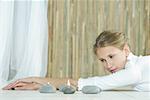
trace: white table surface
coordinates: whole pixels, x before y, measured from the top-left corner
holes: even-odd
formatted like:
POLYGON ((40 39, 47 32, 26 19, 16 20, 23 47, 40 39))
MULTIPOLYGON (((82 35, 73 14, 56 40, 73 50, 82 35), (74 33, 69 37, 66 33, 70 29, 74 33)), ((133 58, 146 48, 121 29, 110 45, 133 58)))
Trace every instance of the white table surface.
POLYGON ((127 91, 104 91, 98 94, 84 94, 80 92, 76 92, 73 94, 63 94, 63 93, 58 91, 55 93, 49 93, 43 94, 45 93, 40 93, 37 91, 27 91, 11 90, 0 90, 0 100, 150 100, 150 92, 143 92, 127 91))

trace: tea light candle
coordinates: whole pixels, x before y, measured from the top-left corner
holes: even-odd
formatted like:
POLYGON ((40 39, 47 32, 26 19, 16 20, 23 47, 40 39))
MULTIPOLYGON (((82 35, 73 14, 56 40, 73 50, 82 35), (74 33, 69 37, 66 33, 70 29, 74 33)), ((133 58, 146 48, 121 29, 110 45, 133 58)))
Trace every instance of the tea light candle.
POLYGON ((70 81, 68 79, 67 84, 69 87, 70 85, 70 81))
POLYGON ((66 85, 62 90, 63 93, 66 94, 72 94, 76 91, 75 90, 74 88, 70 86, 70 81, 68 79, 67 83, 67 87, 66 85))

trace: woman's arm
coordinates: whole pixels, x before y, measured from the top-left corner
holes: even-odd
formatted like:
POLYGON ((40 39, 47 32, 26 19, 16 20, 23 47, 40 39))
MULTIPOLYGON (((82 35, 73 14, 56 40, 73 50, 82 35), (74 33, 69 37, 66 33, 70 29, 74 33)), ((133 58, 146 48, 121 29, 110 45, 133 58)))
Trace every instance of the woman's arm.
POLYGON ((133 63, 129 62, 126 64, 126 68, 119 71, 110 75, 105 76, 101 77, 93 77, 85 79, 80 78, 78 82, 78 86, 79 90, 81 90, 83 86, 90 85, 95 85, 99 87, 103 90, 108 90, 123 86, 125 86, 137 83, 141 78, 141 72, 139 68, 133 63))
POLYGON ((62 78, 64 79, 60 78, 49 78, 35 77, 27 77, 29 78, 25 78, 17 80, 14 82, 9 84, 3 88, 5 90, 9 90, 13 88, 15 89, 24 90, 36 90, 40 88, 43 84, 47 84, 48 83, 52 85, 57 88, 61 85, 63 84, 67 84, 68 79, 70 80, 71 87, 72 86, 75 88, 77 88, 77 80, 67 78, 62 78))

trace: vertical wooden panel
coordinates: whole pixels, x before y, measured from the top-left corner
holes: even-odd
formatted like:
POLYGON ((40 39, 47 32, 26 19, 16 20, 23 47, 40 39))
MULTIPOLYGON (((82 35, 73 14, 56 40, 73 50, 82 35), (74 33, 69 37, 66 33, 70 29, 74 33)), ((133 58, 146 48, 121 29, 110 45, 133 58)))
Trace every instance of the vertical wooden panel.
POLYGON ((48 77, 70 77, 75 78, 91 76, 96 75, 102 75, 106 74, 101 64, 97 59, 93 52, 93 45, 98 34, 103 31, 108 29, 111 30, 115 30, 120 31, 125 33, 129 40, 130 45, 133 52, 138 55, 150 54, 150 1, 148 0, 49 0, 48 16, 49 22, 49 56, 48 73, 48 77))

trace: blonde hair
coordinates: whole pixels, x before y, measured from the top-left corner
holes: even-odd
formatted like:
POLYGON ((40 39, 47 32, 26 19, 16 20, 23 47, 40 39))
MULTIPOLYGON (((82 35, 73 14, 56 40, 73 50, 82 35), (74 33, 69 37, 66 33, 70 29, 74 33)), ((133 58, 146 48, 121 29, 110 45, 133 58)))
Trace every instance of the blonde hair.
POLYGON ((120 32, 106 31, 104 31, 101 33, 100 34, 97 38, 93 48, 94 50, 95 55, 97 51, 97 47, 98 48, 109 46, 113 46, 118 48, 122 50, 125 44, 127 43, 127 38, 126 40, 125 34, 124 34, 120 32))

